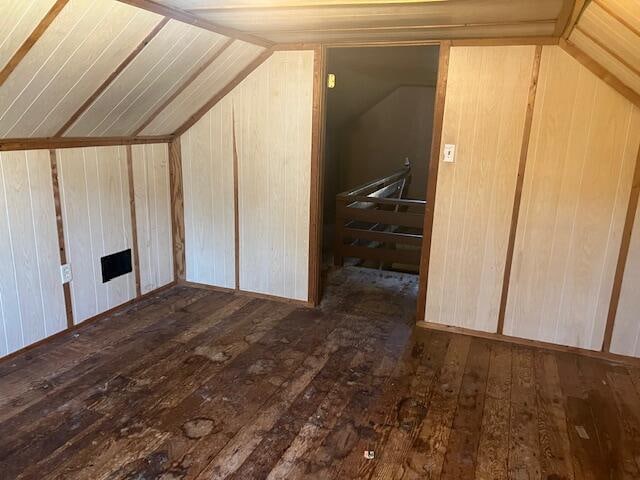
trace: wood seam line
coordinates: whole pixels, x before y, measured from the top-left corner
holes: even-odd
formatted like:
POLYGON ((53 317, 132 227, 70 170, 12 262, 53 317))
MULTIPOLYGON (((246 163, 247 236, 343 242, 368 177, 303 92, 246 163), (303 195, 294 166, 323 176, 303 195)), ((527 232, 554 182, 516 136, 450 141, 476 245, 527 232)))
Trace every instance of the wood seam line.
POLYGON ((184 133, 196 123, 223 98, 251 73, 269 58, 273 54, 274 50, 272 49, 267 49, 249 64, 239 73, 224 87, 201 107, 190 117, 186 120, 184 124, 177 129, 172 135, 179 136, 184 133))
POLYGON ((601 0, 592 0, 594 4, 596 4, 603 10, 625 27, 633 32, 636 36, 640 36, 640 29, 638 29, 630 23, 623 17, 618 14, 601 0))
POLYGON ((421 321, 425 320, 425 314, 431 247, 431 241, 435 210, 435 202, 437 186, 437 180, 441 151, 442 138, 449 64, 451 45, 451 41, 441 41, 440 46, 437 84, 436 89, 436 104, 434 110, 434 117, 431 148, 428 170, 426 203, 423 232, 423 239, 419 275, 419 289, 418 294, 416 320, 421 321))
POLYGON ((529 91, 529 95, 524 125, 520 156, 515 188, 511 222, 505 263, 497 329, 497 334, 503 334, 510 280, 515 246, 515 242, 519 219, 523 187, 530 140, 532 123, 535 105, 541 60, 542 46, 537 46, 535 51, 529 91))
MULTIPOLYGON (((132 233, 132 242, 134 269, 135 286, 136 292, 136 298, 142 297, 141 296, 140 259, 139 254, 137 227, 137 220, 135 200, 135 189, 134 185, 133 154, 131 145, 126 145, 126 154, 128 177, 128 185, 130 200, 130 209, 132 233)), ((143 156, 143 161, 146 161, 146 156, 143 156)))
MULTIPOLYGON (((67 262, 66 248, 64 234, 64 226, 62 214, 62 205, 60 192, 59 171, 56 151, 53 149, 49 149, 52 185, 54 208, 56 219, 56 226, 58 238, 58 245, 60 265, 65 265, 67 262)), ((71 292, 69 283, 63 283, 63 291, 67 324, 67 329, 74 326, 71 292)))
POLYGON ((216 24, 205 19, 199 17, 185 10, 182 10, 164 5, 152 0, 117 0, 123 3, 142 9, 188 24, 231 38, 237 39, 263 47, 271 47, 273 42, 253 34, 242 31, 234 28, 216 24))
POLYGON ((575 5, 569 20, 560 38, 567 39, 569 38, 572 32, 575 27, 579 22, 582 15, 587 8, 591 0, 575 0, 575 5), (576 13, 575 11, 577 7, 580 10, 576 13), (582 3, 580 6, 580 1, 582 3))
POLYGON ((604 336, 602 350, 604 352, 610 352, 611 345, 615 321, 617 314, 626 265, 639 201, 640 193, 640 146, 639 146, 627 211, 616 268, 604 336))
POLYGON ((185 253, 184 242, 185 238, 184 217, 184 204, 181 151, 180 138, 176 138, 167 145, 169 156, 170 191, 171 199, 172 240, 173 248, 174 278, 177 282, 185 279, 185 253))
POLYGON ((57 0, 47 13, 42 19, 29 36, 21 45, 8 62, 0 72, 0 86, 2 86, 10 75, 16 68, 42 36, 67 4, 69 0, 57 0))
POLYGON ((572 14, 575 8, 576 0, 563 0, 563 4, 560 12, 558 16, 555 29, 553 34, 558 37, 562 35, 567 28, 571 20, 572 14))
POLYGON ((54 136, 58 137, 62 136, 93 104, 112 83, 133 61, 152 40, 164 27, 169 22, 169 18, 164 17, 153 29, 136 47, 118 66, 82 105, 61 128, 54 136))
POLYGON ((312 135, 312 143, 310 185, 310 211, 308 292, 308 302, 316 306, 320 300, 320 279, 322 248, 322 222, 323 192, 324 188, 323 181, 323 161, 324 101, 325 91, 324 84, 326 63, 325 58, 325 49, 321 46, 317 46, 314 51, 314 79, 312 116, 313 114, 312 135))
POLYGON ((220 55, 234 43, 235 39, 228 39, 222 46, 211 55, 209 59, 202 64, 186 81, 155 110, 152 113, 133 133, 132 136, 139 135, 148 125, 152 123, 162 111, 166 108, 190 85, 216 60, 220 57, 220 55))
POLYGON ((137 144, 162 143, 169 143, 175 138, 171 135, 165 136, 131 137, 81 137, 35 138, 0 139, 0 151, 23 150, 58 149, 84 147, 109 146, 115 146, 137 144))
POLYGON ((589 32, 585 30, 578 25, 574 28, 594 43, 620 63, 635 74, 636 76, 640 76, 640 69, 627 61, 610 48, 609 46, 598 39, 589 32))
POLYGON ((559 45, 563 50, 586 68, 628 100, 638 107, 640 107, 640 94, 636 92, 624 83, 617 77, 586 53, 570 41, 560 38, 559 45))
POLYGON ((232 130, 233 152, 233 197, 234 219, 234 248, 235 282, 235 290, 240 291, 240 250, 239 246, 240 238, 239 213, 239 183, 238 160, 237 143, 235 117, 235 107, 232 103, 232 130))

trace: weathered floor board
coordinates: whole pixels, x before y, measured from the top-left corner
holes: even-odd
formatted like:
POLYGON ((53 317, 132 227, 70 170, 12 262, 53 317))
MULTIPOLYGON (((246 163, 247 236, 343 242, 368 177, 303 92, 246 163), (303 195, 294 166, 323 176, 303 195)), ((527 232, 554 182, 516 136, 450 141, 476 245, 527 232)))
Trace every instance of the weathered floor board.
POLYGON ((323 305, 314 310, 279 302, 180 286, 0 363, 0 479, 92 479, 332 479, 568 479, 640 478, 640 369, 568 354, 412 327, 417 282, 414 276, 347 267, 329 274, 323 305), (364 451, 373 451, 373 459, 365 458, 364 451))

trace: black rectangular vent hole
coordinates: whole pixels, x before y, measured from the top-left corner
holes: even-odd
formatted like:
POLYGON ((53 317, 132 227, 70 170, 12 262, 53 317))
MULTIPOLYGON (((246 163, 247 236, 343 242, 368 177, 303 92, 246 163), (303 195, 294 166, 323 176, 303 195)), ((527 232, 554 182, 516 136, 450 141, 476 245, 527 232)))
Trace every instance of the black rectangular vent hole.
POLYGON ((123 251, 106 256, 101 258, 102 276, 103 284, 113 279, 126 274, 132 272, 132 263, 131 248, 123 251))

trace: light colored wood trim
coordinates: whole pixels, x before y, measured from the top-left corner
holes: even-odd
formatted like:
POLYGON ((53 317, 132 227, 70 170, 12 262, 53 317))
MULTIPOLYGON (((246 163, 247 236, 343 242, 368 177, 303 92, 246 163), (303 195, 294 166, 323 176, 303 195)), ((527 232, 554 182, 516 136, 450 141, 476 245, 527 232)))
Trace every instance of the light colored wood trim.
POLYGON ((640 94, 636 92, 621 81, 604 67, 569 41, 560 38, 559 44, 561 48, 611 87, 630 101, 636 106, 640 107, 640 94))
POLYGON ((557 20, 556 25, 554 32, 554 36, 559 37, 561 36, 568 26, 572 16, 576 2, 576 0, 563 0, 563 4, 557 20))
POLYGON ((582 14, 589 4, 590 0, 575 0, 571 14, 560 36, 561 38, 568 39, 570 36, 574 28, 579 21, 582 14))
POLYGON ((640 30, 633 25, 625 18, 621 16, 607 5, 606 3, 601 0, 591 0, 621 24, 625 27, 633 32, 636 36, 640 36, 640 30))
POLYGON ((133 159, 132 146, 127 144, 126 148, 128 179, 128 187, 130 199, 130 210, 132 233, 133 266, 136 292, 136 297, 141 297, 141 292, 140 265, 137 228, 137 223, 135 203, 135 197, 133 159))
MULTIPOLYGON (((50 151, 50 158, 52 181, 54 206, 56 218, 56 225, 58 237, 58 245, 60 257, 60 265, 67 264, 67 259, 66 248, 64 236, 64 225, 62 215, 62 208, 56 151, 52 149, 50 151)), ((63 290, 67 323, 67 328, 71 328, 74 324, 71 292, 69 282, 63 285, 63 290)))
POLYGON ((416 318, 420 321, 424 320, 426 303, 427 288, 432 237, 434 218, 438 170, 440 161, 441 145, 446 95, 451 42, 443 41, 440 46, 437 83, 430 157, 426 193, 426 205, 424 218, 423 237, 419 274, 419 286, 417 302, 417 311, 416 318))
POLYGON ((542 50, 542 46, 537 46, 535 52, 532 73, 529 90, 529 95, 526 112, 520 155, 513 206, 504 273, 500 306, 498 318, 497 333, 503 334, 508 295, 515 244, 522 194, 532 124, 540 67, 542 50))
POLYGON ((420 321, 415 325, 419 328, 469 336, 479 338, 504 342, 511 344, 534 348, 540 348, 554 351, 570 353, 591 357, 633 366, 640 366, 640 359, 638 358, 615 354, 556 344, 535 340, 531 340, 502 334, 478 331, 460 327, 449 326, 430 322, 420 321))
POLYGON ((315 50, 314 63, 313 108, 312 143, 310 187, 309 253, 308 294, 309 304, 318 305, 320 301, 321 291, 322 238, 323 213, 322 209, 323 205, 324 137, 325 93, 326 51, 324 47, 318 45, 315 50))
POLYGON ((235 110, 232 106, 232 130, 233 152, 233 199, 234 221, 234 249, 235 285, 235 290, 240 290, 240 240, 239 189, 239 170, 236 132, 235 119, 235 110))
POLYGON ((542 37, 515 37, 493 38, 465 39, 457 39, 451 40, 451 46, 516 46, 527 45, 558 45, 558 37, 540 36, 542 37))
POLYGON ((136 57, 163 28, 168 23, 169 19, 164 17, 156 26, 137 46, 118 66, 109 76, 81 106, 55 135, 57 137, 62 136, 95 101, 136 57))
POLYGON ((234 88, 259 66, 273 54, 273 49, 267 49, 239 73, 226 86, 217 93, 204 105, 185 122, 181 127, 177 129, 174 135, 179 136, 186 132, 190 128, 234 88))
POLYGON ((170 190, 171 205, 172 233, 174 268, 174 277, 177 281, 181 281, 185 279, 185 234, 184 211, 184 197, 180 138, 177 138, 168 144, 169 160, 170 190))
POLYGON ((236 40, 233 39, 229 39, 204 63, 168 98, 137 128, 133 134, 134 136, 139 134, 176 98, 205 70, 236 40))
POLYGON ((314 307, 311 303, 307 301, 294 299, 272 295, 259 293, 216 286, 187 281, 179 281, 178 284, 194 288, 198 288, 206 290, 229 293, 254 298, 267 300, 304 307, 314 307))
POLYGON ((629 62, 617 53, 605 43, 593 35, 588 31, 580 27, 580 25, 576 25, 575 30, 578 31, 616 60, 622 64, 636 75, 640 77, 640 67, 633 64, 629 62))
POLYGON ((13 352, 1 358, 0 359, 0 364, 11 361, 16 357, 27 352, 53 341, 58 338, 84 327, 89 326, 90 324, 124 310, 134 304, 161 293, 177 285, 175 281, 147 293, 137 298, 132 299, 124 303, 99 314, 89 318, 78 324, 74 324, 63 330, 52 335, 13 352))
POLYGON ((52 149, 109 146, 141 144, 162 143, 168 143, 173 140, 174 136, 148 136, 144 137, 67 137, 33 138, 11 139, 0 139, 0 151, 25 150, 52 149))
POLYGON ((316 50, 321 47, 319 43, 293 42, 295 43, 279 43, 273 46, 272 49, 274 51, 291 51, 316 50))
POLYGON ((69 0, 57 0, 26 40, 22 44, 0 72, 0 86, 2 86, 7 79, 45 32, 66 5, 69 0))
POLYGON ((240 40, 260 46, 269 47, 273 45, 273 43, 261 37, 232 28, 216 24, 196 16, 186 11, 160 4, 151 0, 118 0, 118 1, 185 23, 231 38, 240 40))
POLYGON ((603 352, 610 352, 611 345, 614 327, 618 309, 622 286, 630 245, 640 194, 640 149, 639 147, 634 173, 625 222, 623 230, 620 249, 618 257, 609 307, 602 348, 603 352))
MULTIPOLYGON (((375 47, 422 46, 439 45, 444 41, 449 41, 452 46, 500 46, 523 45, 558 45, 558 37, 542 36, 527 36, 525 37, 508 37, 486 38, 478 38, 439 40, 428 39, 422 40, 373 40, 364 42, 359 40, 322 43, 324 46, 332 48, 375 47)), ((308 45, 306 44, 290 44, 284 43, 274 46, 274 50, 284 49, 291 45, 308 45)))

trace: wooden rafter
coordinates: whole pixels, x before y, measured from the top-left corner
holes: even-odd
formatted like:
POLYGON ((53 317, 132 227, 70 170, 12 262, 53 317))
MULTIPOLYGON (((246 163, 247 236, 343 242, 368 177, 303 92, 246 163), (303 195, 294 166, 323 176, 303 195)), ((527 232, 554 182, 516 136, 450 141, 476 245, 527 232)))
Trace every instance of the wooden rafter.
POLYGON ((66 5, 69 0, 57 0, 55 3, 35 28, 29 36, 18 49, 10 60, 0 72, 0 86, 2 86, 9 76, 15 69, 45 32, 66 5))
POLYGON ((554 35, 558 37, 561 36, 566 29, 571 19, 574 8, 576 4, 576 0, 563 0, 562 8, 558 16, 554 33, 554 35))
POLYGON ((162 143, 169 143, 175 138, 169 134, 164 136, 117 137, 62 137, 40 138, 30 138, 0 139, 0 151, 21 150, 55 149, 100 146, 128 145, 139 144, 162 143))
POLYGON ((171 19, 164 17, 157 25, 120 64, 72 116, 56 134, 56 137, 62 136, 95 101, 111 84, 122 72, 138 55, 164 27, 171 19))
POLYGON ((575 0, 572 11, 560 36, 565 39, 568 39, 575 26, 577 25, 582 14, 587 7, 591 0, 575 0))
POLYGON ((180 136, 190 128, 234 88, 252 72, 272 55, 274 50, 271 48, 266 50, 248 65, 225 86, 187 120, 181 127, 176 130, 173 135, 180 136))
POLYGON ((180 21, 201 28, 211 31, 218 34, 264 47, 271 47, 274 43, 252 34, 241 31, 234 28, 219 25, 198 17, 186 11, 159 4, 152 0, 118 0, 118 1, 180 21))
POLYGON ((152 113, 133 133, 134 136, 138 135, 176 98, 199 76, 227 49, 228 49, 235 40, 230 38, 225 44, 213 53, 209 59, 205 62, 171 95, 156 109, 152 113))

